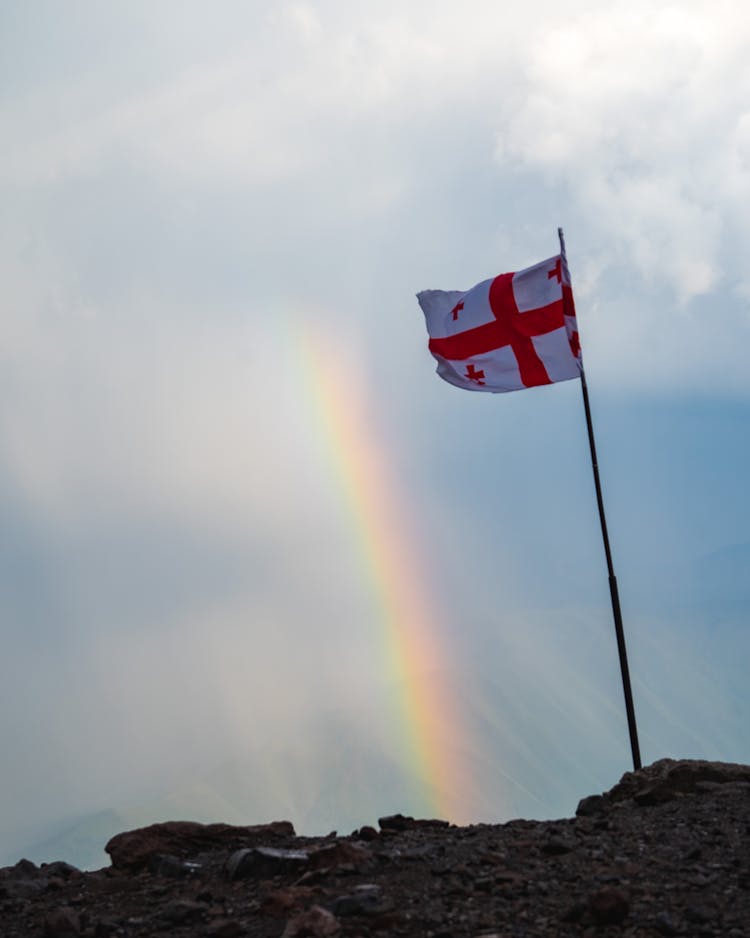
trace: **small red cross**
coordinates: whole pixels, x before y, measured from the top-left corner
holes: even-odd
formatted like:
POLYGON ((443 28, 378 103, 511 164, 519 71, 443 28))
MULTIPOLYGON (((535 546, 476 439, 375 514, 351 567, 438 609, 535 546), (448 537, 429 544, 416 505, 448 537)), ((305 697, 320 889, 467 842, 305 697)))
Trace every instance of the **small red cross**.
MULTIPOLYGON (((512 283, 513 273, 500 274, 492 281, 489 291, 489 303, 495 318, 490 322, 451 336, 429 339, 429 349, 443 358, 453 361, 464 361, 509 345, 517 361, 522 383, 527 387, 549 384, 551 380, 532 342, 532 337, 546 334, 564 326, 564 299, 560 299, 548 305, 521 313, 516 304, 512 283)), ((467 371, 466 377, 474 381, 474 376, 467 371)))
POLYGON ((452 310, 452 317, 455 322, 458 318, 458 312, 464 308, 464 304, 461 300, 452 310))
POLYGON ((485 381, 484 380, 485 374, 484 370, 476 370, 474 364, 468 364, 465 376, 467 378, 471 381, 475 382, 480 385, 484 385, 485 381))
POLYGON ((548 279, 556 278, 558 283, 562 283, 562 276, 561 257, 558 257, 556 261, 555 267, 547 273, 548 279))

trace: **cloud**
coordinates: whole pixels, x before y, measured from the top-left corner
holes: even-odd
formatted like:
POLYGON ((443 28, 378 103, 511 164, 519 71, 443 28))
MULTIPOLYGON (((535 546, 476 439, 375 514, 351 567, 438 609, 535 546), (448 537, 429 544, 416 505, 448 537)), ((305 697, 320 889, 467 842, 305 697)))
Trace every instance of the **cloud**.
POLYGON ((728 269, 724 241, 741 222, 736 208, 750 182, 744 151, 744 128, 747 123, 745 61, 749 37, 740 24, 737 4, 726 3, 719 17, 703 3, 684 5, 611 4, 574 15, 565 23, 545 23, 530 44, 520 93, 504 105, 495 154, 501 165, 521 165, 568 188, 592 232, 607 242, 606 250, 616 264, 618 251, 637 274, 658 284, 665 282, 682 302, 716 288, 736 271, 728 269))
MULTIPOLYGON (((576 575, 600 560, 576 507, 590 496, 577 390, 571 385, 499 402, 437 387, 414 292, 425 287, 460 287, 555 252, 554 226, 565 224, 592 389, 666 393, 717 387, 747 396, 748 284, 742 253, 750 155, 744 11, 738 4, 546 3, 500 11, 496 2, 343 2, 291 3, 132 3, 120 8, 46 4, 44 17, 19 4, 1 42, 9 76, 2 95, 0 268, 4 297, 0 350, 0 514, 9 536, 0 585, 9 655, 2 660, 3 738, 19 757, 7 775, 14 795, 5 812, 77 811, 98 797, 102 808, 180 774, 192 757, 211 764, 272 736, 305 755, 304 772, 324 774, 313 744, 332 711, 386 749, 392 691, 383 675, 382 623, 298 349, 306 334, 316 337, 342 399, 371 403, 357 418, 397 483, 439 618, 433 625, 453 650, 454 696, 475 710, 498 762, 536 797, 558 805, 571 789, 535 787, 555 733, 539 730, 545 708, 585 718, 594 749, 617 721, 607 665, 572 699, 576 660, 547 634, 553 617, 528 613, 529 597, 540 590, 570 604, 569 622, 592 624, 608 600, 576 575), (502 663, 501 696, 466 701, 462 670, 481 660, 502 663), (507 607, 520 630, 508 639, 497 627, 496 606, 507 607), (507 726, 487 715, 513 691, 507 726), (525 682, 550 689, 543 702, 526 703, 525 682), (563 482, 549 486, 550 464, 563 482)), ((654 499, 620 514, 638 525, 680 526, 654 499)), ((496 765, 476 761, 490 811, 496 765)), ((599 765, 603 788, 620 751, 610 743, 599 765)), ((628 454, 615 449, 621 491, 630 480, 628 454)))

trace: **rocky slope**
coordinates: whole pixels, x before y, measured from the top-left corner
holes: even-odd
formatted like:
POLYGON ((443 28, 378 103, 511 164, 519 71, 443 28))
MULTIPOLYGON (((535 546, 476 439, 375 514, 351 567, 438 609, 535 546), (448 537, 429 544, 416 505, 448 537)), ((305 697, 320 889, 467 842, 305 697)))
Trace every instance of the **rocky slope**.
POLYGON ((627 773, 611 791, 583 799, 575 818, 543 822, 519 820, 500 825, 448 826, 445 822, 392 817, 345 837, 298 838, 287 821, 253 827, 172 822, 120 834, 106 844, 113 866, 86 874, 61 861, 37 867, 25 860, 0 871, 0 937, 5 938, 180 936, 187 938, 295 938, 325 936, 471 936, 717 936, 741 938, 750 934, 750 767, 723 763, 663 760, 637 773, 627 773))

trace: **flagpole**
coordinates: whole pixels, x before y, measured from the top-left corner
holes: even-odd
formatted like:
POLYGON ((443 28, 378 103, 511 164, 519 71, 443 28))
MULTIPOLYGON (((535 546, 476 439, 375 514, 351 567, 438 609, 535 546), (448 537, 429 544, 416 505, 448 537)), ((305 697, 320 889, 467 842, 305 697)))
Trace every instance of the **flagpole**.
MULTIPOLYGON (((636 722, 629 671, 617 582, 614 570, 605 514, 588 392, 583 366, 581 363, 581 386, 598 509, 608 573, 610 594, 624 695, 633 764, 636 771, 641 768, 641 761, 636 722)), ((562 228, 558 228, 562 257, 566 261, 564 236, 562 228)))

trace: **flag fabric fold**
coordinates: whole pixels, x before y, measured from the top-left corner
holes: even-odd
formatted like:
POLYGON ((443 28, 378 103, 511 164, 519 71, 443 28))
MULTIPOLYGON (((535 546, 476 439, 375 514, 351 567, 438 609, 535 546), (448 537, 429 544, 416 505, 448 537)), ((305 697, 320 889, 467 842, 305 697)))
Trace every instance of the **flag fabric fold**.
POLYGON ((507 392, 581 377, 582 364, 571 282, 565 257, 562 253, 525 269, 486 280, 466 291, 425 290, 416 295, 426 319, 430 351, 437 361, 437 374, 450 383, 469 390, 492 392, 507 392))

